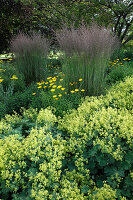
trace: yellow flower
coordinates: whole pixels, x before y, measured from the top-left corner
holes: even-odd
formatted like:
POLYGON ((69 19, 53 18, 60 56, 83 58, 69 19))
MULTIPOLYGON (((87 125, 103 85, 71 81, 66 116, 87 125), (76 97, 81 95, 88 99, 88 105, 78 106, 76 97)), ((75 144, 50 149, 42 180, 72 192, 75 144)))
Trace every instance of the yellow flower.
POLYGON ((63 81, 63 79, 60 79, 60 81, 63 81))
POLYGON ((55 83, 50 83, 50 87, 51 86, 55 83))
POLYGON ((52 92, 56 90, 55 89, 51 89, 52 92))
POLYGON ((80 90, 83 92, 86 90, 82 89, 80 90))
POLYGON ((44 88, 47 88, 47 86, 44 86, 44 88))
POLYGON ((63 86, 60 85, 56 88, 61 88, 63 86))
POLYGON ((72 83, 68 83, 72 86, 74 84, 72 83))
POLYGON ((37 88, 42 88, 42 86, 38 86, 37 88))
POLYGON ((80 81, 84 80, 82 79, 82 78, 78 80, 80 81))
POLYGON ((48 84, 48 82, 44 83, 47 84, 48 84))
POLYGON ((32 95, 36 95, 36 93, 32 93, 32 95))
POLYGON ((61 90, 65 90, 65 88, 61 88, 61 90))
POLYGON ((79 89, 75 89, 76 92, 80 90, 79 89))
POLYGON ((41 80, 41 84, 44 84, 46 82, 42 81, 41 80))
POLYGON ((64 93, 67 94, 67 92, 64 93))
POLYGON ((60 97, 63 95, 61 94, 57 95, 60 97))
POLYGON ((3 80, 5 79, 0 79, 0 84, 3 80))
POLYGON ((52 80, 48 81, 51 83, 54 81, 52 80))
POLYGON ((41 85, 41 83, 39 82, 36 84, 41 85))
POLYGON ((53 95, 53 98, 56 98, 57 96, 58 95, 53 95))
POLYGON ((8 60, 12 60, 14 59, 10 59, 8 60))
POLYGON ((51 79, 53 77, 47 77, 47 80, 51 79))
POLYGON ((58 86, 54 85, 53 84, 53 88, 56 88, 58 86))
POLYGON ((13 75, 10 79, 17 79, 19 78, 15 76, 17 75, 13 75))
POLYGON ((58 100, 58 98, 55 99, 58 100))
POLYGON ((72 90, 71 93, 72 93, 76 92, 72 90))

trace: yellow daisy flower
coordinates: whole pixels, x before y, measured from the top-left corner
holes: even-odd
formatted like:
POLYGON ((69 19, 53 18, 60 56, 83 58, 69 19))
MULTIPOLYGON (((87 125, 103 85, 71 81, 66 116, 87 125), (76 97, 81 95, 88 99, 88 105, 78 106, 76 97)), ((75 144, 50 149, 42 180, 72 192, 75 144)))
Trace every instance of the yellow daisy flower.
POLYGON ((42 86, 38 86, 37 88, 42 88, 42 86))
POLYGON ((61 90, 65 90, 65 88, 61 88, 61 90))
POLYGON ((53 98, 56 98, 57 96, 58 95, 53 95, 53 98))
POLYGON ((50 83, 50 86, 54 85, 54 83, 50 83))
POLYGON ((52 92, 56 90, 55 89, 51 89, 52 92))
POLYGON ((83 92, 86 90, 82 89, 80 90, 83 92))
POLYGON ((54 85, 51 87, 55 88, 58 86, 54 85))
POLYGON ((4 79, 0 79, 0 83, 3 82, 4 79))
POLYGON ((62 87, 60 84, 57 88, 58 88, 58 89, 62 87))
POLYGON ((57 95, 60 97, 63 95, 61 94, 57 95))
POLYGON ((80 90, 79 89, 75 89, 76 92, 80 90))
POLYGON ((82 78, 78 80, 80 81, 84 80, 82 79, 82 78))
POLYGON ((36 93, 32 93, 32 95, 36 95, 36 93))
POLYGON ((53 77, 47 77, 47 80, 51 79, 53 77))
POLYGON ((76 92, 72 90, 71 93, 72 93, 76 92))

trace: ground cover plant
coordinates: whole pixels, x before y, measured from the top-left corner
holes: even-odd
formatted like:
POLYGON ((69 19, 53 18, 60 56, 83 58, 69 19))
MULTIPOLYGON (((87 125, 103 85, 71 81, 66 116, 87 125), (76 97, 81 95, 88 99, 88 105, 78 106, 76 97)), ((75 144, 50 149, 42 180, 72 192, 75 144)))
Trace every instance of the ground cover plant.
POLYGON ((0 122, 0 172, 1 186, 0 194, 2 199, 74 199, 98 199, 119 200, 132 199, 133 189, 132 191, 133 179, 132 171, 133 167, 132 157, 133 151, 133 129, 132 124, 133 118, 132 114, 133 108, 133 98, 132 94, 133 90, 133 77, 128 77, 110 89, 105 96, 95 97, 86 97, 85 101, 81 104, 77 110, 72 110, 71 114, 66 114, 62 119, 58 118, 53 114, 53 110, 49 108, 38 111, 32 108, 22 110, 22 115, 15 114, 13 115, 6 115, 0 122))

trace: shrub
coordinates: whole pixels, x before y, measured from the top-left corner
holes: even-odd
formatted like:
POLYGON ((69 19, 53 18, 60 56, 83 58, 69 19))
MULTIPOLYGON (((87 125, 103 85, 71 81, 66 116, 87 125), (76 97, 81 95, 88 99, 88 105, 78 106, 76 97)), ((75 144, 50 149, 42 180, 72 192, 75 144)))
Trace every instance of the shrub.
POLYGON ((71 29, 64 28, 60 31, 56 33, 56 36, 58 41, 61 48, 65 53, 65 60, 63 66, 63 72, 68 75, 66 76, 65 77, 67 85, 70 82, 74 82, 76 77, 77 80, 81 78, 85 81, 83 87, 86 91, 88 96, 89 95, 96 95, 100 94, 103 87, 105 72, 106 63, 108 59, 111 55, 113 51, 118 45, 118 43, 117 38, 112 36, 109 30, 108 30, 103 27, 99 27, 95 24, 93 24, 89 27, 85 27, 85 25, 80 26, 79 28, 75 30, 74 27, 69 28, 71 29))
POLYGON ((26 35, 22 33, 19 33, 16 37, 12 39, 11 44, 11 51, 16 54, 16 66, 19 72, 23 73, 24 75, 26 84, 30 84, 33 81, 37 81, 41 80, 41 75, 46 76, 48 70, 47 69, 47 56, 49 45, 47 40, 38 33, 34 33, 30 36, 26 35))
POLYGON ((106 83, 109 85, 111 85, 117 82, 118 81, 123 81, 126 76, 130 76, 133 75, 133 68, 129 62, 129 64, 125 63, 124 64, 123 66, 119 65, 116 66, 118 67, 113 67, 110 72, 106 77, 106 83))
POLYGON ((9 97, 6 103, 7 111, 8 114, 12 114, 13 112, 13 110, 17 112, 17 113, 21 113, 20 112, 21 107, 25 107, 27 109, 29 108, 33 98, 32 91, 34 91, 34 86, 32 83, 32 85, 26 88, 24 92, 18 92, 13 95, 14 96, 9 97))
POLYGON ((126 47, 124 48, 125 47, 118 49, 120 50, 115 51, 111 58, 113 60, 118 58, 122 61, 124 58, 128 58, 132 60, 133 58, 133 48, 131 47, 126 47))

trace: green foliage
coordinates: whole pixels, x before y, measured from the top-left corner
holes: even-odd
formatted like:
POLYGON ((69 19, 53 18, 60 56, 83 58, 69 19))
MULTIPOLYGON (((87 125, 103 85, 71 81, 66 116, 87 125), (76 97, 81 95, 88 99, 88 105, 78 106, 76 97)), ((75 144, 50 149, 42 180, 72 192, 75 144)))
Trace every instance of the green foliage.
POLYGON ((9 51, 9 47, 11 38, 13 34, 16 34, 19 30, 28 31, 30 28, 30 18, 32 11, 31 7, 23 5, 23 3, 19 1, 13 0, 1 0, 0 12, 0 22, 1 26, 0 37, 0 53, 4 51, 9 51))
POLYGON ((1 62, 0 65, 0 77, 1 77, 5 80, 2 83, 4 91, 8 90, 8 87, 10 87, 11 83, 14 82, 13 87, 13 93, 20 91, 23 91, 25 89, 25 85, 24 78, 23 74, 21 74, 15 69, 14 65, 15 64, 10 62, 12 61, 7 61, 9 62, 1 62), (16 80, 11 80, 10 77, 11 79, 13 75, 15 75, 19 78, 16 80))
POLYGON ((65 95, 61 97, 57 100, 54 98, 53 97, 50 93, 43 92, 40 94, 41 104, 43 108, 48 108, 46 107, 51 106, 56 109, 54 109, 54 113, 57 117, 58 116, 62 117, 66 112, 71 110, 72 109, 76 109, 79 105, 81 102, 81 95, 79 94, 65 95))
MULTIPOLYGON (((120 195, 121 196, 132 198, 132 186, 133 182, 130 175, 132 168, 133 163, 131 157, 133 150, 132 141, 133 143, 133 129, 132 125, 133 119, 132 112, 133 106, 132 102, 133 102, 132 94, 133 88, 133 78, 128 78, 125 83, 121 83, 116 87, 112 88, 109 92, 104 98, 100 97, 99 100, 93 97, 88 99, 79 107, 77 111, 73 111, 72 113, 67 115, 62 119, 60 121, 58 128, 64 131, 65 138, 68 142, 66 149, 66 155, 70 158, 72 164, 76 163, 75 158, 78 159, 84 158, 84 164, 78 163, 83 167, 90 170, 90 175, 93 179, 98 187, 102 187, 104 180, 113 188, 113 190, 117 188, 117 192, 112 196, 112 200, 116 198, 121 199, 120 195), (71 157, 68 156, 71 152, 71 157)), ((93 199, 103 198, 101 189, 101 194, 94 194, 92 198, 93 199)), ((111 191, 109 195, 111 195, 111 191)))
POLYGON ((133 47, 123 47, 119 49, 120 50, 115 51, 112 57, 110 58, 113 60, 117 59, 118 57, 121 61, 125 58, 128 58, 132 60, 133 58, 133 47))
POLYGON ((128 77, 133 75, 133 66, 132 68, 133 62, 129 62, 131 63, 124 63, 124 66, 120 66, 120 65, 116 67, 113 67, 110 72, 106 77, 106 84, 111 85, 117 82, 117 81, 121 81, 128 76, 128 77))
POLYGON ((4 103, 0 102, 0 120, 3 116, 4 118, 4 116, 7 111, 6 105, 4 103))
POLYGON ((32 95, 33 87, 34 87, 32 84, 31 86, 26 88, 24 92, 17 92, 12 96, 9 97, 6 102, 7 112, 8 114, 12 114, 13 112, 13 110, 17 112, 18 113, 20 113, 20 108, 23 107, 27 108, 27 109, 29 108, 32 101, 33 96, 32 95))
POLYGON ((1 192, 2 196, 8 198, 9 191, 16 193, 18 197, 22 195, 20 191, 20 195, 17 191, 21 188, 24 197, 26 196, 33 197, 30 199, 42 199, 40 198, 47 199, 51 196, 52 197, 56 196, 58 185, 60 179, 61 169, 62 164, 61 163, 62 155, 64 147, 63 148, 61 137, 57 135, 57 139, 53 139, 52 135, 46 131, 46 128, 42 128, 44 129, 38 131, 34 129, 31 134, 27 138, 22 141, 19 139, 17 134, 4 139, 4 141, 0 139, 1 147, 0 165, 1 171, 1 180, 2 185, 1 192), (7 168, 8 156, 11 156, 10 164, 7 168))
POLYGON ((20 200, 25 199, 29 200, 52 199, 76 199, 85 200, 89 199, 96 200, 121 200, 132 199, 132 195, 133 175, 132 170, 133 162, 132 158, 133 150, 133 129, 132 125, 133 119, 133 101, 132 97, 133 85, 133 77, 129 77, 124 81, 112 87, 105 96, 95 97, 86 97, 85 101, 81 104, 77 110, 73 110, 62 118, 58 119, 54 114, 54 109, 50 108, 38 110, 31 108, 27 109, 23 108, 19 116, 16 112, 12 115, 6 115, 0 122, 0 194, 2 199, 7 199, 20 200))

